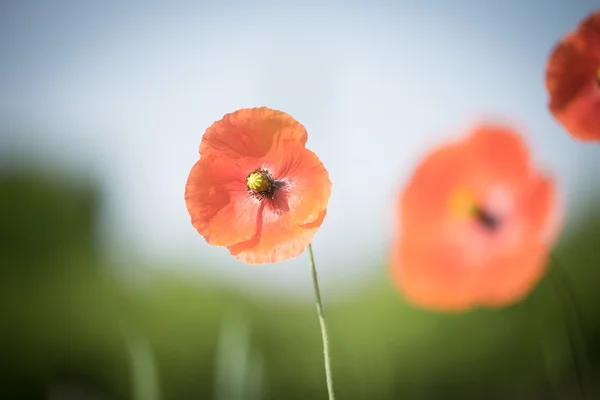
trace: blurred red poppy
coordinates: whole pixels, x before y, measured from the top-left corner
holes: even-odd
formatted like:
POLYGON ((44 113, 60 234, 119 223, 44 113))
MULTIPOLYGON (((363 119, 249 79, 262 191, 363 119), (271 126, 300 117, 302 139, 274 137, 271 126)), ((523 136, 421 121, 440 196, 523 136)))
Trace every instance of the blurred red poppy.
POLYGON ((185 200, 193 225, 209 244, 227 247, 232 255, 249 264, 272 263, 282 261, 299 255, 305 250, 325 218, 331 187, 328 172, 316 155, 304 147, 308 137, 305 128, 289 115, 283 112, 262 107, 247 109, 242 109, 226 115, 206 130, 200 146, 200 158, 192 168, 186 185, 185 200))
POLYGON ((554 116, 574 138, 584 141, 600 141, 600 11, 596 11, 580 23, 576 30, 565 36, 553 50, 547 65, 546 80, 546 87, 549 94, 549 109, 554 116))
POLYGON ((532 167, 526 145, 517 132, 510 127, 490 124, 475 126, 463 139, 435 149, 422 160, 399 198, 398 205, 399 212, 396 237, 393 244, 391 270, 394 282, 409 301, 421 306, 442 310, 463 310, 476 306, 499 307, 515 302, 524 297, 544 273, 549 250, 558 236, 559 224, 556 187, 553 181, 532 167))

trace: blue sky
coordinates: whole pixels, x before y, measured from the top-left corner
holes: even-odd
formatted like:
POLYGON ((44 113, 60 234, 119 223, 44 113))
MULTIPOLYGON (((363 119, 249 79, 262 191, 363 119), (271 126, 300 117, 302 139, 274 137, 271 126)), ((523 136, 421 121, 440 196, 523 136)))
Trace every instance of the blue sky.
POLYGON ((333 188, 327 219, 313 241, 321 276, 327 288, 346 287, 372 274, 385 258, 395 197, 423 153, 432 145, 459 133, 473 119, 481 116, 508 117, 521 126, 537 161, 558 178, 569 202, 569 213, 576 215, 579 204, 596 190, 589 182, 600 168, 599 146, 576 143, 554 122, 547 111, 543 77, 547 56, 555 41, 594 9, 594 1, 438 1, 388 2, 149 2, 3 1, 0 6, 0 125, 4 133, 0 141, 0 150, 27 154, 91 174, 99 180, 107 195, 103 219, 104 245, 109 255, 122 246, 132 246, 137 255, 151 262, 187 265, 178 269, 196 276, 209 271, 229 282, 275 289, 311 288, 306 255, 281 265, 248 267, 231 258, 225 249, 209 247, 191 226, 183 200, 184 185, 205 128, 225 114, 239 108, 263 105, 288 112, 306 126, 309 132, 308 147, 317 153, 331 173, 333 188))

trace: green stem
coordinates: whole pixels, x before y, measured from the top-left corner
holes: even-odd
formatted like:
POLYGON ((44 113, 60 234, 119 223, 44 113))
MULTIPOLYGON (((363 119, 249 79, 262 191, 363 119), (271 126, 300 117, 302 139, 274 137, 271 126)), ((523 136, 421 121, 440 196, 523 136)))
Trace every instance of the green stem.
POLYGON ((551 257, 554 262, 554 268, 550 269, 548 275, 555 288, 555 292, 563 299, 563 304, 568 303, 569 312, 563 308, 562 312, 567 330, 567 335, 573 359, 575 372, 578 380, 578 383, 582 398, 585 398, 585 380, 584 376, 589 367, 587 359, 587 351, 585 342, 585 338, 582 331, 582 326, 576 303, 575 303, 573 290, 568 277, 562 269, 555 256, 551 255, 551 257), (574 319, 570 325, 566 320, 568 314, 574 319), (580 346, 576 346, 573 336, 577 336, 577 341, 580 346))
POLYGON ((331 368, 331 361, 328 336, 321 297, 313 253, 311 243, 308 247, 313 284, 316 298, 316 305, 321 329, 323 345, 324 361, 329 400, 335 400, 335 396, 333 386, 333 382, 331 368))

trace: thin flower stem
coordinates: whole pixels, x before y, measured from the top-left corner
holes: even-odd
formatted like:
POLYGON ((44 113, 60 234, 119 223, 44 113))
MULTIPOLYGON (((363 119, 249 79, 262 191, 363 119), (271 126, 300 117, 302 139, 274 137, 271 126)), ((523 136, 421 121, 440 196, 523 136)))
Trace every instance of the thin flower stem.
POLYGON ((313 284, 316 298, 316 305, 321 329, 323 345, 324 361, 327 385, 329 400, 335 400, 331 367, 331 361, 328 336, 321 297, 313 253, 311 243, 308 247, 313 284))
POLYGON ((574 363, 574 367, 578 382, 582 398, 585 398, 585 374, 589 368, 585 338, 582 331, 581 319, 575 302, 573 290, 568 277, 562 269, 555 256, 550 255, 555 264, 548 274, 555 288, 556 293, 564 299, 563 303, 567 303, 571 315, 573 319, 573 324, 568 324, 566 320, 567 316, 567 312, 563 309, 568 338, 574 363), (580 346, 576 346, 573 336, 577 336, 577 340, 580 346))

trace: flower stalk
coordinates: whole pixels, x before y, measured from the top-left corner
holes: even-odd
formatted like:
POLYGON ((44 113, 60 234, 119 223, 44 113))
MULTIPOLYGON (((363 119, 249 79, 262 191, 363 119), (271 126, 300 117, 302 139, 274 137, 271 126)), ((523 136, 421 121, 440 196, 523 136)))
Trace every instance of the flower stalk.
POLYGON ((308 244, 308 250, 313 283, 316 299, 316 304, 321 330, 323 344, 324 362, 326 377, 329 400, 335 400, 332 375, 328 334, 324 314, 321 296, 319 286, 316 268, 312 248, 312 244, 308 244))
POLYGON ((586 376, 589 369, 589 363, 587 357, 586 341, 582 331, 582 325, 579 313, 574 297, 574 291, 567 275, 562 269, 555 255, 551 254, 550 257, 554 262, 554 267, 549 270, 548 277, 554 287, 554 291, 559 297, 562 302, 560 310, 566 326, 571 355, 573 358, 573 366, 582 400, 586 398, 586 376), (566 320, 570 314, 572 320, 571 324, 566 320))

